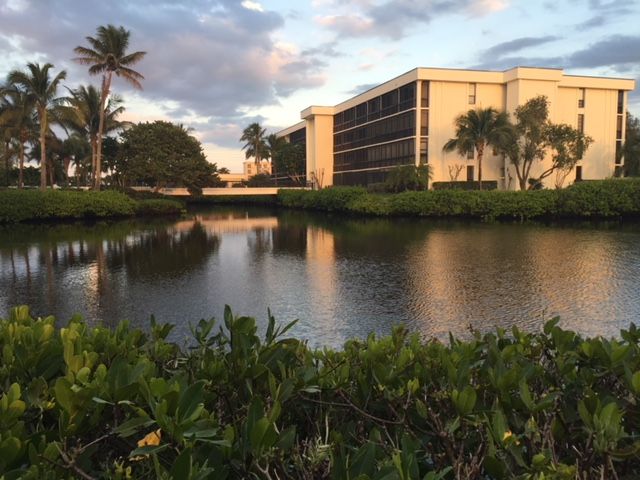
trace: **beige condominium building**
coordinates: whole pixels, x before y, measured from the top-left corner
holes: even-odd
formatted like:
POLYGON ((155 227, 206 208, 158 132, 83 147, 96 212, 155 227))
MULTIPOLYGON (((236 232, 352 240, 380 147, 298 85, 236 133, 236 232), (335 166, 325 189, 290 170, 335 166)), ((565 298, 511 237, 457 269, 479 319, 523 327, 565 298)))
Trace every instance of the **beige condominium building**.
MULTIPOLYGON (((306 143, 306 171, 308 183, 322 187, 333 185, 364 185, 384 181, 388 171, 396 166, 429 163, 432 171, 432 181, 477 180, 477 161, 470 155, 462 157, 456 152, 443 152, 443 145, 455 135, 454 119, 470 109, 492 107, 508 113, 512 119, 516 108, 535 96, 544 95, 549 99, 550 122, 568 124, 580 129, 594 141, 583 158, 568 177, 569 182, 578 179, 600 179, 617 175, 622 168, 621 159, 616 153, 623 145, 627 93, 635 88, 635 81, 627 79, 566 75, 562 69, 517 67, 504 71, 484 71, 429 68, 416 68, 335 106, 310 106, 301 112, 301 122, 277 133, 292 143, 306 143)), ((514 168, 508 161, 488 150, 483 161, 483 180, 496 180, 500 189, 517 189, 517 181, 514 168)), ((531 178, 541 173, 550 163, 550 158, 532 167, 531 178)), ((552 176, 547 179, 549 187, 553 181, 552 176)))

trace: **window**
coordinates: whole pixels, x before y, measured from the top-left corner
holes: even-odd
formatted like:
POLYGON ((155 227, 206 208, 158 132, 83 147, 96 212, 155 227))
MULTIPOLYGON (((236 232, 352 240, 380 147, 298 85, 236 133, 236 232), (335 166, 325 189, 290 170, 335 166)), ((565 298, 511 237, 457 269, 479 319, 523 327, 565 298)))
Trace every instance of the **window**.
POLYGON ((616 139, 622 139, 623 120, 623 116, 618 114, 617 118, 616 133, 616 139))
POLYGON ((576 166, 575 177, 575 181, 577 182, 582 181, 582 166, 578 166, 580 165, 576 166))
POLYGON ((622 141, 623 140, 620 139, 616 140, 615 153, 615 164, 619 166, 622 162, 622 141))
POLYGON ((399 89, 399 98, 400 96, 399 110, 402 111, 412 108, 416 108, 416 83, 411 83, 404 86, 399 89))
POLYGON ((584 108, 585 106, 585 100, 586 92, 585 88, 580 88, 579 90, 579 94, 578 107, 580 108, 584 108))
POLYGON ((624 101, 624 93, 623 89, 618 91, 617 107, 617 111, 618 115, 623 113, 624 101))
POLYGON ((577 130, 581 133, 584 133, 584 114, 578 114, 577 130))
POLYGON ((469 182, 474 181, 474 166, 467 166, 467 181, 469 182))
POLYGON ((467 152, 467 159, 469 160, 473 160, 475 157, 474 153, 475 153, 473 149, 472 149, 467 152))
POLYGON ((420 132, 421 136, 428 136, 429 127, 428 116, 428 111, 426 110, 422 110, 421 113, 421 119, 420 132))
POLYGON ((614 169, 614 177, 622 177, 623 171, 623 169, 621 165, 616 165, 614 169))
POLYGON ((471 104, 475 104, 476 102, 476 90, 477 84, 475 83, 469 83, 468 88, 468 103, 471 104))
POLYGON ((428 108, 429 106, 429 87, 430 85, 428 81, 422 81, 421 90, 421 107, 424 108, 428 108))
POLYGON ((425 137, 420 140, 420 163, 425 165, 428 161, 428 141, 425 137))

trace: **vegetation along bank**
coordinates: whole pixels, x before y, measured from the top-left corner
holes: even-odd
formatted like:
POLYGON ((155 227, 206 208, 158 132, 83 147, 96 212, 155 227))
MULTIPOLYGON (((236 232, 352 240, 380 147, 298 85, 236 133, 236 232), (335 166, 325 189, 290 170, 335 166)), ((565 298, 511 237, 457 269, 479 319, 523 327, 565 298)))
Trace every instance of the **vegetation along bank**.
POLYGON ((185 209, 180 201, 162 198, 148 198, 134 199, 123 193, 112 191, 101 191, 13 190, 0 190, 0 223, 11 223, 27 221, 42 221, 64 219, 83 219, 158 215, 179 214, 185 209))
POLYGON ((342 351, 309 349, 304 342, 283 336, 294 324, 279 328, 271 317, 265 335, 259 338, 254 318, 234 316, 227 306, 223 329, 214 329, 214 321, 202 320, 192 327, 191 348, 183 349, 166 339, 172 327, 151 322, 148 334, 121 322, 115 329, 87 326, 78 316, 59 329, 53 317, 32 318, 27 307, 18 307, 0 323, 0 474, 4 479, 117 478, 232 479, 241 478, 390 479, 517 478, 521 479, 636 478, 640 475, 640 335, 634 324, 617 339, 587 338, 560 328, 554 318, 538 333, 498 331, 462 341, 451 337, 449 345, 433 340, 425 341, 397 327, 389 337, 347 341, 342 351))
POLYGON ((517 191, 478 191, 448 190, 410 191, 393 194, 369 193, 366 189, 357 187, 338 187, 315 191, 291 190, 280 190, 278 194, 278 204, 285 207, 368 215, 389 216, 450 217, 491 219, 591 218, 627 217, 640 215, 640 179, 614 179, 610 180, 579 182, 565 189, 517 191))

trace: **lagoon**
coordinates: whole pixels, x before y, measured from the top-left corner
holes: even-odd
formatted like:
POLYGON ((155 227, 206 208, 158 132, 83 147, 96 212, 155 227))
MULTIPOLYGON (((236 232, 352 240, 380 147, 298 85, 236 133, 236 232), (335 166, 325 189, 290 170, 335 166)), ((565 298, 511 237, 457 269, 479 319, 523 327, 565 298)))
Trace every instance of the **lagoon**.
POLYGON ((538 330, 546 319, 560 314, 562 326, 589 335, 613 336, 640 317, 640 223, 566 223, 554 225, 468 222, 409 219, 356 218, 294 211, 234 207, 190 211, 184 218, 50 225, 15 225, 0 228, 0 315, 5 315, 11 306, 28 303, 36 314, 54 314, 63 323, 75 313, 81 313, 88 321, 114 325, 123 318, 144 327, 153 313, 158 321, 175 323, 174 339, 189 337, 189 323, 213 316, 221 320, 225 303, 237 314, 253 316, 264 326, 268 308, 280 323, 300 319, 291 334, 308 340, 311 345, 338 347, 348 338, 388 333, 394 324, 402 324, 424 336, 446 339, 449 331, 464 337, 473 329, 483 332, 499 327, 538 330))

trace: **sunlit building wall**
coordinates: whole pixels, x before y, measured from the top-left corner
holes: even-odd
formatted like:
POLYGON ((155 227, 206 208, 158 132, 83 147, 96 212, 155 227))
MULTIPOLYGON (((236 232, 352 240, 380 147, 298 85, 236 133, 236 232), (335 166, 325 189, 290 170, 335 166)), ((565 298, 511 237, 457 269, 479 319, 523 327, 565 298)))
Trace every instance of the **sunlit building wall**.
MULTIPOLYGON (((549 99, 550 120, 555 123, 565 123, 582 130, 594 140, 587 153, 567 178, 569 182, 579 179, 600 179, 620 174, 623 160, 616 153, 622 146, 627 93, 635 88, 635 81, 627 79, 566 75, 562 69, 518 67, 503 72, 422 68, 417 68, 335 106, 311 106, 300 112, 303 121, 278 133, 290 141, 304 141, 306 145, 306 172, 308 182, 321 187, 332 185, 363 185, 384 181, 388 172, 397 166, 427 163, 431 166, 433 181, 478 180, 476 155, 461 156, 456 152, 443 153, 442 146, 455 135, 455 118, 471 109, 492 107, 508 113, 512 119, 516 108, 535 96, 544 95, 549 99)), ((496 180, 500 189, 517 189, 517 180, 514 168, 501 156, 488 149, 483 160, 483 180, 496 180)), ((530 176, 535 177, 550 166, 552 160, 548 158, 534 166, 530 176)), ((552 186, 556 179, 552 176, 546 179, 547 185, 552 186)))

